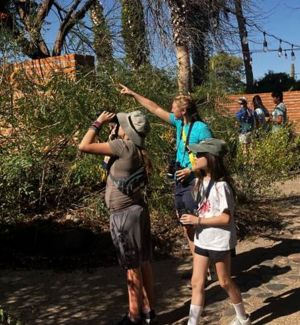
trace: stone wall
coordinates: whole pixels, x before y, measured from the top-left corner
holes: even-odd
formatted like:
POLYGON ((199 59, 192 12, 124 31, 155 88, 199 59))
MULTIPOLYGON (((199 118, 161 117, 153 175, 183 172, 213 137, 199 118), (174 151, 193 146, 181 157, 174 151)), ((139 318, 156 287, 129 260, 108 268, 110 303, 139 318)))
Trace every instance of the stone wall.
MULTIPOLYGON (((295 124, 296 133, 300 133, 300 91, 288 91, 283 93, 284 98, 284 102, 287 107, 287 114, 288 120, 295 124)), ((238 102, 238 97, 246 97, 248 101, 249 106, 253 108, 252 103, 252 98, 257 94, 237 94, 235 95, 229 95, 228 98, 229 102, 224 105, 227 110, 232 114, 238 111, 240 106, 238 102)), ((258 94, 261 98, 266 108, 271 112, 273 111, 274 105, 271 95, 271 93, 260 93, 258 94)))

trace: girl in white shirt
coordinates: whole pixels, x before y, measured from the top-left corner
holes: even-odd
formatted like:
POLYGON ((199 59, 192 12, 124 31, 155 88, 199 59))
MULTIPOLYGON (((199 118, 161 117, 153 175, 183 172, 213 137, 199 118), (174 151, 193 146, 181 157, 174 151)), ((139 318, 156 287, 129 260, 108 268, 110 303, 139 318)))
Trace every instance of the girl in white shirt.
POLYGON ((194 239, 195 249, 193 264, 192 289, 192 295, 188 325, 197 325, 200 319, 204 306, 205 293, 204 289, 208 267, 210 262, 214 263, 216 268, 218 278, 220 285, 228 294, 235 310, 236 316, 230 325, 250 325, 251 321, 244 308, 240 291, 235 283, 231 278, 230 270, 231 268, 231 253, 234 249, 237 243, 235 226, 233 217, 234 213, 234 198, 232 189, 229 184, 226 170, 224 167, 222 158, 226 150, 226 145, 224 141, 212 138, 203 141, 198 144, 189 145, 189 149, 197 154, 197 160, 196 165, 200 173, 194 194, 199 203, 198 208, 198 216, 188 214, 184 214, 179 221, 186 225, 193 225, 195 228, 195 235, 194 239))

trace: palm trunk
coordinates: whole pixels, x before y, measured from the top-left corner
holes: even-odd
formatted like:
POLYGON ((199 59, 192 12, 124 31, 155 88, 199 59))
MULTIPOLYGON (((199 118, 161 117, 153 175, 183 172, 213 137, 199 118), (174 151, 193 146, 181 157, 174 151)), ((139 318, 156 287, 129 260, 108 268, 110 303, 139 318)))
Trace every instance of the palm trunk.
POLYGON ((112 46, 111 35, 105 19, 104 13, 103 6, 99 0, 95 0, 95 3, 91 6, 90 11, 90 16, 92 24, 93 34, 94 37, 93 42, 94 48, 96 55, 98 66, 100 64, 104 66, 106 63, 113 62, 113 51, 112 46))
POLYGON ((187 22, 186 18, 187 12, 187 0, 168 0, 170 10, 171 14, 171 19, 173 31, 173 37, 176 49, 178 72, 178 84, 179 92, 183 93, 187 93, 191 91, 191 69, 189 49, 188 42, 189 39, 187 29, 187 22))

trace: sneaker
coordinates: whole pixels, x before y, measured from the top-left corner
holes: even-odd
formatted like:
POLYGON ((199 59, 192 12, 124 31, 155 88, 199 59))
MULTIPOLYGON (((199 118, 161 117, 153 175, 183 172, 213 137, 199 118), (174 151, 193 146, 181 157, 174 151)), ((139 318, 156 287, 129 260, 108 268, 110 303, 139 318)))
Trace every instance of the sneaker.
POLYGON ((157 318, 156 320, 156 315, 154 310, 149 311, 151 312, 146 313, 142 313, 142 319, 144 322, 144 324, 156 324, 157 318))
POLYGON ((246 320, 240 320, 236 317, 230 324, 231 325, 251 325, 250 317, 248 316, 246 320))
POLYGON ((131 320, 128 315, 127 313, 122 319, 121 321, 116 324, 117 325, 143 325, 143 321, 141 320, 140 320, 137 322, 135 322, 131 321, 131 320))

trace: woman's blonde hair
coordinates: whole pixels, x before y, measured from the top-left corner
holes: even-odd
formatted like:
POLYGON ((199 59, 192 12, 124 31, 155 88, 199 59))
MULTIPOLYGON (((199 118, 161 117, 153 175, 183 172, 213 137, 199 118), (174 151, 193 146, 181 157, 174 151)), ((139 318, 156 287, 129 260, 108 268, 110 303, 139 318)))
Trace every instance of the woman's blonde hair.
POLYGON ((173 100, 178 106, 180 109, 185 109, 187 114, 187 115, 191 117, 192 121, 202 121, 202 120, 199 115, 197 110, 197 106, 195 101, 190 94, 186 95, 181 94, 177 96, 176 96, 173 100))

